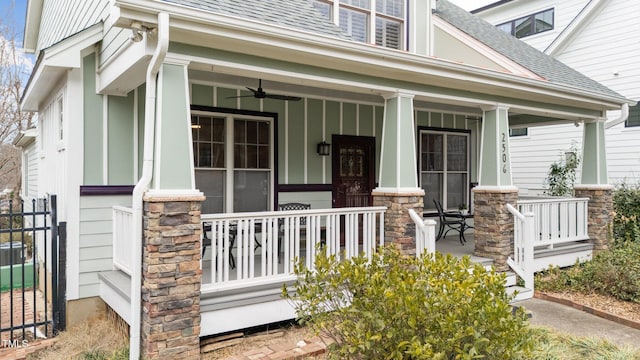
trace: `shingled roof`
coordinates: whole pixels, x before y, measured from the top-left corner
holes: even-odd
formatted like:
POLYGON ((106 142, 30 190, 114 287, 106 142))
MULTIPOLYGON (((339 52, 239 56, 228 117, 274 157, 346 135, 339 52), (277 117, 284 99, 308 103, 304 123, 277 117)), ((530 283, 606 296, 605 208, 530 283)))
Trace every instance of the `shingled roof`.
POLYGON ((201 0, 162 0, 168 3, 172 3, 218 14, 238 17, 305 31, 346 39, 351 38, 337 26, 318 11, 306 0, 201 0))
MULTIPOLYGON (((554 58, 541 52, 522 41, 498 29, 484 20, 460 8, 446 0, 438 0, 435 15, 513 61, 550 82, 607 96, 623 98, 623 96, 573 69, 554 58)), ((166 2, 198 9, 218 14, 238 17, 281 26, 294 29, 345 39, 351 39, 348 35, 314 8, 308 0, 183 0, 162 0, 166 2)))
POLYGON ((553 57, 543 53, 533 47, 509 34, 500 30, 484 20, 460 8, 446 0, 438 0, 435 15, 506 57, 550 82, 605 95, 623 98, 623 96, 566 65, 553 57))

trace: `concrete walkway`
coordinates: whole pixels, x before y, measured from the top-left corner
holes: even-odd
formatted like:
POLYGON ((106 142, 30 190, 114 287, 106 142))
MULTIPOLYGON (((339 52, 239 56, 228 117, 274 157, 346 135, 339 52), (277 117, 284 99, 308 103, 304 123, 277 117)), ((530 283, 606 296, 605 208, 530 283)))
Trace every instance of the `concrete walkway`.
POLYGON ((518 302, 514 305, 522 306, 532 313, 531 324, 537 326, 541 326, 551 328, 561 332, 583 337, 594 337, 606 339, 619 346, 628 346, 636 349, 640 349, 640 330, 579 310, 569 306, 550 301, 535 298, 518 302))

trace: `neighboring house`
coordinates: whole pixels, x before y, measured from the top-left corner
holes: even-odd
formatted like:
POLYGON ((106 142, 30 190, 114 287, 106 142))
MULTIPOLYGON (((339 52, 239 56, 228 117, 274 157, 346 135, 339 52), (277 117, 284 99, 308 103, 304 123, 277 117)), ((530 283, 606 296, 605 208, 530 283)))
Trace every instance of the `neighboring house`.
POLYGON ((606 215, 590 216, 588 237, 586 205, 572 215, 583 232, 566 234, 574 241, 590 238, 598 246, 605 246, 609 203, 602 143, 605 112, 620 109, 630 102, 619 94, 526 45, 444 0, 343 0, 204 1, 170 0, 123 0, 61 1, 31 0, 28 7, 24 46, 39 56, 22 100, 23 110, 39 112, 37 135, 24 138, 28 186, 24 186, 23 198, 58 194, 58 220, 67 222, 67 295, 69 316, 82 317, 107 304, 131 325, 131 357, 137 358, 140 340, 145 357, 196 356, 199 337, 294 317, 291 306, 279 296, 282 284, 293 280, 290 261, 301 254, 310 266, 317 241, 335 254, 344 249, 349 256, 379 243, 395 243, 407 252, 415 251, 414 228, 407 211, 433 213, 437 199, 449 210, 470 202, 473 183, 475 254, 493 258, 497 267, 505 270, 513 247, 513 218, 506 205, 519 201, 511 179, 510 126, 584 122, 588 148, 582 179, 585 192, 604 208, 589 205, 589 211, 606 215), (309 203, 311 210, 277 211, 282 203, 309 203))
MULTIPOLYGON (((637 14, 640 10, 640 2, 616 0, 536 0, 516 1, 500 1, 472 12, 518 38, 632 100, 640 100, 640 68, 636 60, 640 55, 640 45, 631 29, 637 28, 637 14)), ((582 129, 580 124, 573 125, 568 124, 561 126, 550 126, 520 129, 511 140, 514 184, 533 193, 540 193, 544 185, 541 180, 549 169, 549 165, 571 150, 572 143, 578 148, 582 147, 582 129), (533 159, 529 156, 533 150, 540 156, 533 159)), ((606 149, 610 183, 615 184, 623 182, 634 185, 640 181, 640 154, 637 149, 640 139, 640 105, 631 104, 627 115, 614 110, 607 113, 606 149)))

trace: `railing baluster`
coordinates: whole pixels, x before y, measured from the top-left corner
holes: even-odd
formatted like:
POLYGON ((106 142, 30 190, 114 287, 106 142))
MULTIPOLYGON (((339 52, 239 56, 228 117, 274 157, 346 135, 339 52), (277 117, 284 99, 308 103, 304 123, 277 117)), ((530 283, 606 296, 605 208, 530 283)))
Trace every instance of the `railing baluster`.
POLYGON ((274 276, 291 275, 294 269, 295 259, 301 257, 308 268, 313 269, 317 246, 321 246, 328 255, 335 255, 338 260, 355 257, 363 251, 369 259, 378 245, 384 242, 384 207, 324 209, 232 214, 202 214, 201 223, 211 224, 211 251, 206 251, 211 256, 211 261, 203 261, 203 272, 211 274, 211 281, 207 278, 204 290, 217 286, 223 286, 228 283, 233 284, 251 279, 259 281, 274 276), (302 241, 307 241, 303 250, 302 241))

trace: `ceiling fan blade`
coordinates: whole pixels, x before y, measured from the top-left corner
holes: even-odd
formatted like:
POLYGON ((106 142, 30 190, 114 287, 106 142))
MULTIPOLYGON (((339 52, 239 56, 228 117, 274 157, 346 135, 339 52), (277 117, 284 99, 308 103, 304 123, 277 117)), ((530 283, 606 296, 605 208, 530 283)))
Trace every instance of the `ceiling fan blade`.
POLYGON ((274 94, 273 94, 266 94, 265 97, 268 98, 279 100, 298 101, 299 101, 303 98, 295 96, 280 95, 274 94))
POLYGON ((243 98, 253 98, 256 96, 254 95, 243 95, 239 96, 231 96, 224 98, 226 99, 243 98))

